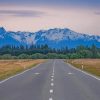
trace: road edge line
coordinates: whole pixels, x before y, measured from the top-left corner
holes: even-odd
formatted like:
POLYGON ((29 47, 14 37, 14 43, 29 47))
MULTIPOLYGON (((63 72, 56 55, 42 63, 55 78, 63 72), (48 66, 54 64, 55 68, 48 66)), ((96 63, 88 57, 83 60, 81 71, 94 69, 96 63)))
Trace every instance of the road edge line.
POLYGON ((70 65, 68 66, 74 69, 83 73, 86 75, 87 75, 95 79, 100 81, 100 78, 93 75, 85 71, 75 67, 69 63, 64 62, 64 63, 70 65))
POLYGON ((0 84, 4 83, 4 82, 8 81, 8 80, 18 76, 23 74, 27 72, 40 66, 42 64, 39 64, 34 67, 21 72, 22 73, 19 73, 8 78, 1 81, 0 80, 0 84))

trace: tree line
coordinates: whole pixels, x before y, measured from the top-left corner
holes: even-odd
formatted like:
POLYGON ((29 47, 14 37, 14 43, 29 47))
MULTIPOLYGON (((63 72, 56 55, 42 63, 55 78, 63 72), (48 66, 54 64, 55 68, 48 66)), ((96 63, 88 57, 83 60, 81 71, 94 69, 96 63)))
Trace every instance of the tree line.
POLYGON ((51 48, 46 44, 44 45, 40 45, 34 46, 36 45, 26 46, 21 45, 19 46, 13 46, 7 45, 0 48, 0 59, 43 59, 41 58, 46 59, 71 59, 86 58, 100 58, 100 48, 96 47, 96 46, 94 43, 93 45, 89 47, 90 46, 86 46, 80 45, 75 48, 69 48, 67 47, 59 49, 51 48))

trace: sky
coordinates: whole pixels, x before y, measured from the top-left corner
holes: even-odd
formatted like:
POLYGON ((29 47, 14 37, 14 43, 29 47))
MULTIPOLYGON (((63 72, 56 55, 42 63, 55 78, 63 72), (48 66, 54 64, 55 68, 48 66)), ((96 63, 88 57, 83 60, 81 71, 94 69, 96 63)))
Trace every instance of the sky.
POLYGON ((57 28, 68 28, 77 32, 82 33, 98 35, 100 35, 100 0, 0 0, 0 27, 4 27, 7 31, 28 31, 33 32, 44 29, 57 28))

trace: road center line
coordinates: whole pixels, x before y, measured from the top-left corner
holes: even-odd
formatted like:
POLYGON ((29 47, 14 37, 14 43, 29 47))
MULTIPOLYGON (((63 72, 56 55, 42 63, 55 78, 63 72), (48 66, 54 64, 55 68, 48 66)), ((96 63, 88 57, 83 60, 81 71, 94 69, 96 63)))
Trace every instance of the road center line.
POLYGON ((51 86, 54 86, 54 83, 51 83, 51 86))
POLYGON ((53 93, 53 89, 52 90, 51 88, 50 93, 53 93))
MULTIPOLYGON (((51 86, 54 86, 54 82, 53 84, 54 78, 53 80, 54 76, 54 72, 55 62, 54 60, 53 67, 53 71, 51 77, 51 79, 52 83, 51 81, 51 86)), ((50 94, 53 93, 53 89, 50 89, 49 93, 50 91, 50 94)), ((50 99, 49 97, 49 100, 53 100, 52 96, 50 99)))
POLYGON ((55 66, 55 62, 54 60, 53 67, 53 74, 54 72, 55 66))
POLYGON ((51 77, 53 78, 55 76, 52 75, 51 77))
POLYGON ((54 100, 51 98, 49 98, 49 100, 54 100))

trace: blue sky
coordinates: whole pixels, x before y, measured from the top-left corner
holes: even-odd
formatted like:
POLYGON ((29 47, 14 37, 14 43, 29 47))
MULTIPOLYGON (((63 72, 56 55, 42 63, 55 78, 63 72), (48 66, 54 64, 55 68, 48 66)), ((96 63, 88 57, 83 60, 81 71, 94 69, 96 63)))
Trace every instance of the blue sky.
POLYGON ((8 30, 19 31, 17 30, 24 31, 36 31, 42 29, 46 29, 58 27, 62 28, 66 28, 67 27, 78 32, 90 34, 100 34, 100 0, 0 0, 0 26, 2 26, 6 28, 8 30))
POLYGON ((40 6, 66 6, 64 7, 69 6, 82 6, 87 7, 85 6, 90 7, 100 7, 100 0, 0 0, 1 5, 2 4, 6 4, 11 5, 11 4, 20 5, 25 5, 40 6))

